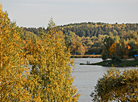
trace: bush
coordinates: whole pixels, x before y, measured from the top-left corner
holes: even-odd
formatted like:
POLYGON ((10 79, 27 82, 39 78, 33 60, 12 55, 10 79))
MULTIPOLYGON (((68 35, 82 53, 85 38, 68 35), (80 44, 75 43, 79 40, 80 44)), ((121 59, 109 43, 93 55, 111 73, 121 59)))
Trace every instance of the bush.
POLYGON ((108 69, 107 74, 104 74, 104 76, 98 80, 98 82, 96 86, 95 85, 95 89, 93 93, 92 91, 91 97, 92 97, 94 102, 106 102, 110 101, 125 102, 137 102, 138 100, 138 90, 137 92, 138 88, 138 69, 124 70, 122 73, 118 70, 114 68, 113 68, 109 70, 108 69))
POLYGON ((102 55, 102 60, 106 60, 107 59, 107 55, 108 54, 104 53, 102 55))
POLYGON ((114 53, 111 57, 113 63, 121 63, 121 61, 120 57, 115 55, 114 53))

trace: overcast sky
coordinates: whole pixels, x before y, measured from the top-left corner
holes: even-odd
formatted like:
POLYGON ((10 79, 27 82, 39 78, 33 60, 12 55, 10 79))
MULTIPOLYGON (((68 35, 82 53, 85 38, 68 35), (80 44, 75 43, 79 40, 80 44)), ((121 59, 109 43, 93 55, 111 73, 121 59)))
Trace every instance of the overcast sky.
POLYGON ((11 20, 16 22, 18 26, 31 27, 47 27, 49 21, 52 16, 56 25, 62 25, 71 23, 90 22, 97 22, 114 23, 118 22, 119 23, 138 23, 138 0, 0 0, 0 4, 1 3, 3 7, 3 11, 7 11, 11 20))

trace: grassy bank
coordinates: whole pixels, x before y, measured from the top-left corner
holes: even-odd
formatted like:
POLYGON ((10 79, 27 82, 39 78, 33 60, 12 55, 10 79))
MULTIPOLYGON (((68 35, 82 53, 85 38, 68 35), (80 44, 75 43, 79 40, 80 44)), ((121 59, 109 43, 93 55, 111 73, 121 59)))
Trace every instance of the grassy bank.
POLYGON ((87 63, 89 64, 80 63, 80 65, 98 65, 110 67, 114 66, 115 67, 134 67, 138 66, 138 60, 122 60, 122 62, 120 63, 113 63, 112 60, 107 60, 105 61, 104 61, 96 63, 87 63))
POLYGON ((72 55, 71 58, 101 58, 101 55, 72 55))

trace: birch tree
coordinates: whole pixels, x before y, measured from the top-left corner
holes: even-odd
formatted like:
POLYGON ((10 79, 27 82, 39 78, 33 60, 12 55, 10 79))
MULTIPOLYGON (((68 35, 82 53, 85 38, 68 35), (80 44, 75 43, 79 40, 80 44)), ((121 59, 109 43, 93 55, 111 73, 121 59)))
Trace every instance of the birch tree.
POLYGON ((3 12, 2 10, 2 6, 0 4, 0 101, 3 102, 17 102, 37 101, 41 101, 40 94, 41 93, 37 90, 34 90, 35 88, 40 89, 40 86, 38 82, 37 84, 37 80, 38 76, 35 80, 33 76, 28 74, 29 69, 27 67, 27 62, 28 62, 24 55, 25 55, 25 52, 23 51, 23 47, 21 38, 20 37, 21 29, 17 27, 15 23, 12 23, 8 17, 8 16, 7 12, 3 12))

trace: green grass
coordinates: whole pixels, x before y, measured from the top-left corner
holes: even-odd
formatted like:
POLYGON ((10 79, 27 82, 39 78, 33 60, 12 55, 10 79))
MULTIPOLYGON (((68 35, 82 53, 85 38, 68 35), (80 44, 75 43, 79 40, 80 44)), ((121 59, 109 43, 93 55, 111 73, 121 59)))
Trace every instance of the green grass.
POLYGON ((120 66, 125 66, 123 67, 128 66, 135 66, 133 67, 138 66, 138 60, 133 60, 131 61, 122 61, 122 63, 120 63, 120 66))

